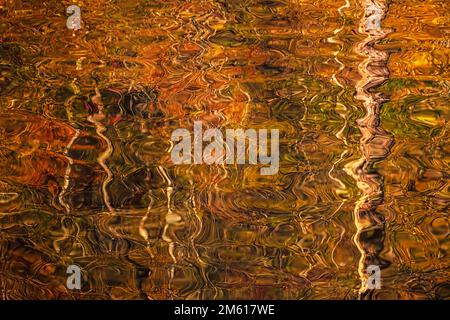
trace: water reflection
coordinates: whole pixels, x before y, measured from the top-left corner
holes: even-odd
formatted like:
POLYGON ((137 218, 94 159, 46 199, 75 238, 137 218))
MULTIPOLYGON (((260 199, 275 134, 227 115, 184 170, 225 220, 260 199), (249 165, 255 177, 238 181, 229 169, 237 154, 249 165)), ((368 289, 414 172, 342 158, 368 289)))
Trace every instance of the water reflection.
POLYGON ((267 299, 448 298, 448 156, 449 119, 449 3, 440 0, 376 1, 294 1, 226 1, 214 0, 114 1, 30 1, 0 1, 0 253, 0 286, 3 298, 224 299, 267 299), (173 165, 170 160, 171 134, 177 128, 192 128, 195 121, 224 129, 280 129, 280 169, 278 175, 262 176, 257 165, 173 165), (74 263, 84 272, 81 291, 66 289, 66 267, 74 263), (367 290, 365 270, 371 264, 382 266, 382 289, 367 290), (82 24, 79 30, 67 30, 66 8, 74 3, 81 8, 82 24))

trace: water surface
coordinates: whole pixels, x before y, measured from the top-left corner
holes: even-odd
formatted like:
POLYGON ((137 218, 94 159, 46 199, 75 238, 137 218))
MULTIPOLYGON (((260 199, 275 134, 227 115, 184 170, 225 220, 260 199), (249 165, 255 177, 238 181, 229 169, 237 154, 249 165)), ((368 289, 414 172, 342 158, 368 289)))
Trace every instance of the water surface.
POLYGON ((445 0, 333 0, 240 1, 236 0, 43 1, 5 0, 0 2, 0 288, 2 299, 446 299, 450 294, 449 223, 450 3, 445 0), (200 121, 212 127, 280 129, 280 169, 277 175, 261 176, 257 165, 173 165, 170 158, 171 131, 200 121), (66 268, 74 263, 83 269, 82 290, 66 289, 66 268), (67 30, 65 9, 73 4, 80 5, 83 23, 79 31, 67 30), (382 288, 374 291, 365 285, 367 266, 381 266, 382 288))

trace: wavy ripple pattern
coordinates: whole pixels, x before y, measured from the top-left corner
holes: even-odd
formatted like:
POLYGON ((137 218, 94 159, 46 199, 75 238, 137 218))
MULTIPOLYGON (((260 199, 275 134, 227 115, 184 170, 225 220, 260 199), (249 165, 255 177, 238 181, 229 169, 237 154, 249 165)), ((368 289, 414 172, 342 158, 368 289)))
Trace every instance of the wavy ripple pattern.
POLYGON ((66 29, 65 9, 71 2, 51 0, 36 2, 19 0, 0 3, 0 239, 0 290, 2 299, 408 299, 449 297, 449 184, 448 169, 449 107, 449 4, 440 0, 418 1, 348 0, 328 1, 306 0, 233 0, 75 1, 82 9, 83 28, 77 32, 66 29), (280 173, 261 177, 258 166, 234 165, 173 165, 170 160, 171 132, 180 127, 191 128, 198 119, 210 128, 280 128, 280 173), (368 264, 381 264, 383 290, 367 290, 364 271, 368 264), (82 268, 83 288, 76 292, 66 289, 66 267, 75 263, 82 268), (381 24, 369 22, 378 14, 381 24))

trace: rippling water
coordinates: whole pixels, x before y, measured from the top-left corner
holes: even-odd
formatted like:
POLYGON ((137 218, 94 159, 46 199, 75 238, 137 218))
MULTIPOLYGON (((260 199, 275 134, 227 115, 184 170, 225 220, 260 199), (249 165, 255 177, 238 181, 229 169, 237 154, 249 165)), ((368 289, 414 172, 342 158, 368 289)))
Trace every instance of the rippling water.
POLYGON ((285 0, 222 0, 50 1, 0 0, 0 287, 2 299, 448 299, 450 294, 449 223, 450 3, 446 0, 285 0), (219 128, 267 128, 280 130, 280 169, 277 175, 261 176, 256 165, 173 165, 170 159, 172 130, 191 126, 197 119, 219 128), (66 267, 72 264, 82 267, 82 290, 66 289, 66 267), (73 4, 81 6, 82 28, 76 31, 66 29, 66 8, 73 4), (381 266, 382 288, 368 289, 366 267, 381 266))

